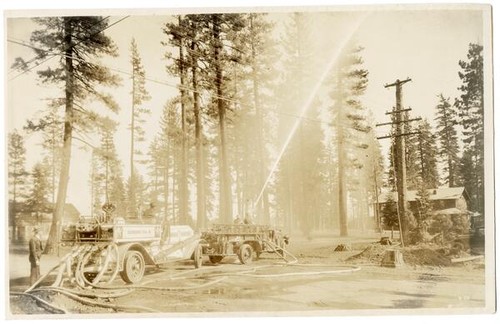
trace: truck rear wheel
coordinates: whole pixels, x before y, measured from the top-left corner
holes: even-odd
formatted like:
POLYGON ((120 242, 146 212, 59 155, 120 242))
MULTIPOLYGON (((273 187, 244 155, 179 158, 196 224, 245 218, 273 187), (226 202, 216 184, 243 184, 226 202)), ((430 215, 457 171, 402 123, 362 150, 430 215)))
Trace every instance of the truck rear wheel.
POLYGON ((137 251, 128 251, 125 256, 124 263, 123 271, 120 272, 121 277, 125 282, 133 284, 140 282, 143 277, 145 270, 145 264, 144 259, 141 253, 137 251))
POLYGON ((253 251, 251 246, 247 244, 242 244, 240 247, 239 251, 238 256, 239 259, 242 264, 246 264, 251 263, 253 251))

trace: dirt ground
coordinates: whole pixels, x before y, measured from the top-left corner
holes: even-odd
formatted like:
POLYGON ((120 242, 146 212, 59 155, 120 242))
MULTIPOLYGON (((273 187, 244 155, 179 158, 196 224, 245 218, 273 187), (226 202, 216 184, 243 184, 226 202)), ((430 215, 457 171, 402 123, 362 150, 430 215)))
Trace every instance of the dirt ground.
MULTIPOLYGON (((237 315, 243 313, 255 316, 265 314, 284 315, 326 311, 335 315, 335 311, 418 309, 425 313, 426 309, 481 308, 485 306, 485 296, 484 259, 480 258, 466 263, 452 263, 447 259, 428 248, 416 251, 403 251, 403 258, 407 255, 408 262, 397 268, 382 267, 380 263, 387 248, 394 248, 377 244, 373 238, 351 238, 347 241, 338 239, 321 238, 310 241, 305 239, 292 241, 288 249, 299 261, 294 264, 286 264, 277 256, 267 254, 247 265, 241 265, 236 258, 228 257, 216 266, 205 260, 202 268, 194 269, 192 261, 175 262, 148 271, 140 285, 133 286, 127 285, 120 279, 116 279, 107 289, 90 289, 84 292, 95 296, 79 297, 78 301, 64 292, 52 290, 39 290, 31 293, 48 302, 51 306, 38 302, 31 296, 16 294, 25 290, 28 286, 27 270, 21 272, 11 265, 17 262, 28 262, 18 250, 10 254, 10 311, 12 315, 65 313, 70 314, 103 313, 166 313, 174 316, 189 313, 205 315, 237 315), (339 243, 346 243, 346 251, 334 252, 339 243)), ((66 288, 81 295, 83 291, 66 284, 66 288)), ((54 278, 50 276, 44 285, 49 285, 54 278)))

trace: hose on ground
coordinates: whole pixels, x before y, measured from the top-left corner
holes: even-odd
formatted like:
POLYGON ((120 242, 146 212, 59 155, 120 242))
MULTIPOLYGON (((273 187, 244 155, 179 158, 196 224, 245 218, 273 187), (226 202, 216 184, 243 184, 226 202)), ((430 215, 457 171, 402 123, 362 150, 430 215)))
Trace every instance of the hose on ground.
POLYGON ((212 285, 219 283, 226 279, 226 276, 218 279, 198 285, 193 285, 185 287, 157 287, 141 285, 134 285, 106 287, 94 286, 92 287, 99 289, 113 289, 117 290, 122 289, 147 290, 164 291, 174 291, 193 290, 205 288, 212 285))
MULTIPOLYGON (((340 265, 311 264, 274 264, 272 265, 268 265, 253 267, 247 270, 230 273, 212 274, 204 277, 217 277, 221 275, 226 277, 235 276, 244 276, 258 278, 264 278, 287 277, 291 276, 314 275, 322 275, 333 274, 350 273, 359 271, 361 268, 356 266, 340 265), (299 267, 303 266, 306 267, 329 267, 327 268, 336 267, 342 267, 348 269, 323 270, 323 271, 294 272, 283 273, 277 274, 252 274, 259 270, 266 268, 277 267, 277 266, 282 267, 292 266, 299 267)), ((190 279, 190 277, 182 277, 182 279, 190 279)))
POLYGON ((349 273, 355 272, 361 270, 361 268, 359 267, 354 267, 354 266, 350 269, 333 270, 321 271, 298 272, 294 272, 275 274, 261 274, 263 275, 255 274, 240 274, 238 275, 256 278, 269 278, 282 277, 299 276, 322 275, 332 274, 349 273))
POLYGON ((58 292, 79 302, 85 305, 90 306, 94 306, 106 308, 110 308, 116 310, 129 311, 141 311, 145 312, 156 313, 160 311, 147 307, 139 306, 129 306, 116 304, 112 304, 100 302, 89 300, 72 293, 65 290, 58 291, 58 292))
MULTIPOLYGON (((34 289, 39 284, 47 277, 48 277, 50 273, 56 269, 61 267, 72 254, 75 251, 72 251, 64 256, 62 260, 55 266, 49 270, 46 274, 42 276, 33 284, 25 291, 27 293, 34 289)), ((77 249, 73 249, 77 251, 79 250, 77 249)), ((57 283, 60 284, 60 283, 61 282, 57 283)))
POLYGON ((75 247, 68 253, 62 258, 59 264, 59 271, 58 271, 56 279, 52 285, 53 287, 57 287, 60 286, 63 280, 63 274, 66 269, 69 275, 71 272, 71 265, 75 256, 79 255, 85 247, 83 246, 77 246, 79 247, 75 247))
POLYGON ((115 298, 122 297, 128 295, 134 291, 132 289, 124 290, 120 290, 104 293, 106 294, 101 294, 86 290, 85 291, 81 290, 77 290, 64 288, 60 287, 40 287, 33 290, 33 292, 46 291, 68 292, 82 297, 95 298, 115 298))
POLYGON ((10 295, 13 296, 26 296, 34 299, 39 302, 46 307, 50 309, 47 310, 52 313, 57 313, 62 314, 66 314, 68 313, 65 309, 55 306, 41 298, 30 293, 25 293, 11 292, 10 295))

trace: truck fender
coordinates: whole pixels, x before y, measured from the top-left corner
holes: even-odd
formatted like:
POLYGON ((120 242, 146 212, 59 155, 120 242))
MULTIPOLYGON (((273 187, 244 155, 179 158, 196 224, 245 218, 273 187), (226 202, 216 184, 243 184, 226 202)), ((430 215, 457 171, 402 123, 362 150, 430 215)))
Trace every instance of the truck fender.
POLYGON ((129 243, 122 245, 118 246, 119 256, 118 261, 119 269, 121 270, 123 269, 124 261, 125 256, 128 251, 137 251, 141 253, 144 259, 146 265, 155 265, 156 263, 154 260, 144 247, 139 243, 129 243))
POLYGON ((208 247, 209 245, 209 243, 204 239, 199 239, 198 244, 203 246, 204 247, 208 247))
POLYGON ((259 241, 253 240, 247 240, 242 243, 243 244, 247 244, 251 246, 253 250, 257 253, 261 253, 263 249, 259 241))

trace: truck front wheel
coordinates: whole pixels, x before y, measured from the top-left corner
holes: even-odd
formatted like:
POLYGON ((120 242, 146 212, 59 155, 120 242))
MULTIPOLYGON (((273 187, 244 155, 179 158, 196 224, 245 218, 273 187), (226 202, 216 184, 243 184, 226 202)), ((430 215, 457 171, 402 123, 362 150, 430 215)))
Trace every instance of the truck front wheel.
POLYGON ((195 268, 199 268, 202 266, 203 258, 203 252, 202 247, 201 245, 197 245, 194 251, 194 256, 193 254, 195 268))
POLYGON ((143 257, 141 253, 137 251, 128 251, 125 256, 124 260, 124 264, 123 271, 119 272, 121 277, 125 282, 133 284, 140 282, 143 277, 145 270, 145 262, 143 257))

